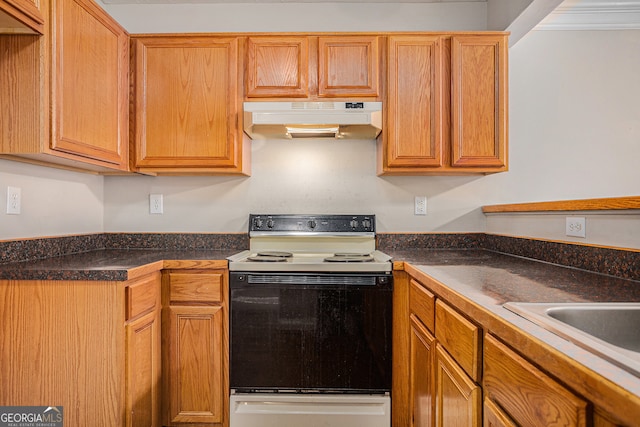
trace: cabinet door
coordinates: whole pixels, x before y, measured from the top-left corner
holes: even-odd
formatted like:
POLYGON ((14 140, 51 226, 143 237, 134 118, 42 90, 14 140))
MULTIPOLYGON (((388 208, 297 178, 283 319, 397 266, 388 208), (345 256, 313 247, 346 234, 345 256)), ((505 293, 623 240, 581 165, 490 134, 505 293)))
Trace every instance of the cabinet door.
POLYGON ((170 306, 168 318, 168 387, 169 423, 205 423, 218 424, 224 422, 224 394, 229 393, 223 382, 223 352, 223 309, 219 306, 170 306))
POLYGON ((589 425, 587 403, 575 395, 532 365, 492 336, 487 334, 484 341, 484 388, 486 396, 501 406, 518 425, 525 426, 559 425, 566 426, 584 426, 589 425))
POLYGON ((516 427, 516 425, 509 417, 509 416, 502 411, 497 404, 494 403, 491 399, 485 398, 484 402, 483 413, 484 413, 483 420, 483 427, 516 427))
POLYGON ((379 68, 378 37, 372 36, 338 36, 334 37, 319 37, 318 42, 318 97, 375 97, 379 95, 379 68))
POLYGON ((452 167, 483 167, 506 168, 507 126, 507 43, 506 36, 497 36, 462 35, 451 37, 451 104, 452 114, 451 123, 452 167))
POLYGON ((479 427, 481 422, 481 388, 473 382, 440 345, 436 345, 436 427, 479 427))
POLYGON ((44 20, 37 3, 33 0, 0 0, 0 33, 36 33, 43 34, 44 30, 44 20))
POLYGON ((429 427, 434 426, 435 415, 434 410, 435 397, 434 390, 435 383, 434 380, 434 367, 435 339, 414 315, 410 316, 411 331, 410 346, 411 346, 410 367, 410 384, 412 408, 412 426, 419 427, 429 427))
POLYGON ((437 167, 442 166, 443 128, 443 119, 444 109, 442 88, 442 39, 436 36, 389 36, 388 73, 387 129, 384 144, 383 170, 410 168, 437 167))
POLYGON ((247 42, 246 83, 246 97, 309 97, 309 37, 281 36, 274 37, 248 37, 247 42))
POLYGON ((152 427, 160 425, 160 381, 161 375, 160 352, 160 313, 159 309, 154 310, 128 324, 126 328, 127 349, 126 356, 126 427, 152 427))
POLYGON ((89 0, 58 0, 54 2, 55 36, 52 47, 53 51, 52 81, 53 129, 50 145, 51 149, 107 163, 125 170, 128 166, 128 97, 129 45, 127 33, 95 3, 89 0))
POLYGON ((241 131, 239 133, 238 102, 238 38, 226 37, 189 37, 167 36, 135 39, 135 167, 142 169, 173 171, 197 170, 209 168, 225 173, 242 173, 241 131))

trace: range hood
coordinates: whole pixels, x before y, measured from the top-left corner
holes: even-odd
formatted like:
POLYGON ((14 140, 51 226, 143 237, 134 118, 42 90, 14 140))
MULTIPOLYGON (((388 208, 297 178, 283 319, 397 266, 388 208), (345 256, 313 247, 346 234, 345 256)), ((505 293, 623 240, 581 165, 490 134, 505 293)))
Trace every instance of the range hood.
POLYGON ((327 138, 342 139, 375 139, 382 130, 382 102, 328 102, 244 102, 244 131, 253 139, 327 138))

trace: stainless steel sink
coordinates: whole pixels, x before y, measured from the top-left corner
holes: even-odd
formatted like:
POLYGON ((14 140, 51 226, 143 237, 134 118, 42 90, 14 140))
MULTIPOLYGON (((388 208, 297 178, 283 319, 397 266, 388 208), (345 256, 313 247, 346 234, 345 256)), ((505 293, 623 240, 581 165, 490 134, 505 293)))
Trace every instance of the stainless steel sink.
POLYGON ((604 358, 639 377, 640 375, 640 303, 524 303, 511 302, 503 304, 505 308, 546 329, 604 358))

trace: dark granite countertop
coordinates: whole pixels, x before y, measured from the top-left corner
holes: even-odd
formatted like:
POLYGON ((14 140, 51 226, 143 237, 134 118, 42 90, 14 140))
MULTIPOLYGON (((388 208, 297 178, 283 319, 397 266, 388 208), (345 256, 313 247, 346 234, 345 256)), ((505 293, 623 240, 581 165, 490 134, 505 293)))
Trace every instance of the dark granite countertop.
POLYGON ((465 295, 480 299, 484 304, 499 305, 509 301, 530 302, 640 302, 640 281, 628 280, 582 270, 485 250, 448 250, 413 249, 405 251, 389 251, 394 260, 403 261, 418 267, 436 279, 450 286, 454 286, 465 295))
POLYGON ((592 393, 600 393, 605 390, 618 398, 630 399, 630 412, 624 416, 635 420, 640 419, 640 377, 633 374, 525 319, 503 307, 504 302, 640 302, 640 281, 623 279, 582 270, 485 250, 448 250, 412 249, 388 251, 394 260, 410 264, 404 268, 414 274, 423 273, 435 280, 432 290, 439 296, 451 302, 482 326, 484 330, 498 335, 531 359, 541 364, 576 390, 588 397, 592 393), (579 363, 592 373, 584 375, 581 369, 567 370, 551 362, 546 351, 536 350, 521 339, 523 335, 555 350, 567 357, 567 363, 579 363), (598 386, 604 389, 594 391, 598 386))
POLYGON ((25 280, 93 280, 124 281, 130 278, 129 271, 153 263, 168 260, 182 260, 205 261, 223 260, 240 251, 231 249, 221 250, 168 250, 146 249, 104 249, 53 257, 40 260, 0 264, 0 279, 25 280))

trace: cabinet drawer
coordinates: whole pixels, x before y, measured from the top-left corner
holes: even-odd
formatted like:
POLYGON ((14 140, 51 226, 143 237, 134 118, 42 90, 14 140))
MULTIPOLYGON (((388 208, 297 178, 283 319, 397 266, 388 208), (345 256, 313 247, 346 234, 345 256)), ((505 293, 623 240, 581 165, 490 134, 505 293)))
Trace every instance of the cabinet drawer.
POLYGON ((434 333, 435 311, 435 296, 430 292, 421 284, 415 280, 411 280, 410 283, 409 297, 410 305, 410 311, 416 315, 424 325, 428 328, 430 332, 434 333))
POLYGON ((585 426, 587 422, 587 403, 573 394, 489 334, 485 337, 484 382, 484 389, 487 397, 499 404, 518 425, 527 426, 560 425, 565 426, 585 426))
POLYGON ((171 302, 222 302, 222 274, 218 273, 172 273, 169 275, 170 281, 170 298, 171 302))
POLYGON ((481 332, 479 328, 454 310, 441 300, 436 300, 435 333, 437 339, 444 347, 447 351, 474 381, 479 382, 480 378, 481 355, 480 351, 481 341, 481 332))
POLYGON ((135 282, 126 287, 125 291, 126 301, 126 320, 132 319, 140 315, 153 309, 158 301, 159 293, 159 275, 154 273, 150 278, 146 278, 140 281, 135 282))

